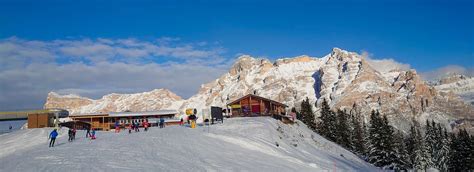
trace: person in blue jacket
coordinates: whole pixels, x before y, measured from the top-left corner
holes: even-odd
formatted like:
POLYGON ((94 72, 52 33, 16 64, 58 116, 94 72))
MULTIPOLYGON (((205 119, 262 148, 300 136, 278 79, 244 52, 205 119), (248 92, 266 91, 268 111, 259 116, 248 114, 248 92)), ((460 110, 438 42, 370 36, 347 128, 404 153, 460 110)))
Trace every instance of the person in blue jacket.
POLYGON ((165 122, 164 118, 162 117, 160 117, 159 127, 162 128, 166 127, 165 126, 164 122, 165 122))
POLYGON ((58 133, 56 129, 55 129, 50 133, 49 138, 50 140, 49 147, 54 147, 55 140, 58 135, 58 133))
POLYGON ((91 133, 91 138, 92 140, 96 139, 96 132, 94 128, 91 133))

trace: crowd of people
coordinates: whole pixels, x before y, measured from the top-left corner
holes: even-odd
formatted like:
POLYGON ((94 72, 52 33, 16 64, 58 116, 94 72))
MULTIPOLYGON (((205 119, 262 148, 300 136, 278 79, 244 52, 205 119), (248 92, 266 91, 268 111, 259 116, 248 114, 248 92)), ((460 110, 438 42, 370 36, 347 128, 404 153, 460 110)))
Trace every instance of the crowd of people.
MULTIPOLYGON (((58 129, 56 128, 51 131, 48 137, 49 143, 49 147, 54 147, 56 140, 56 139, 59 135, 58 129)), ((76 136, 76 132, 77 132, 76 128, 69 128, 68 131, 68 142, 72 142, 75 140, 76 136)), ((96 133, 95 129, 92 129, 92 132, 91 129, 88 127, 85 128, 86 132, 86 138, 90 138, 91 140, 95 140, 96 138, 96 133)))
MULTIPOLYGON (((140 132, 140 127, 144 127, 144 131, 148 131, 151 125, 148 121, 148 119, 146 119, 141 122, 141 126, 139 122, 140 121, 131 121, 130 125, 126 125, 120 124, 118 120, 115 123, 115 131, 116 133, 120 133, 121 128, 126 128, 128 129, 128 133, 131 134, 133 130, 134 131, 136 132, 140 132)), ((50 132, 48 139, 49 139, 49 147, 54 147, 55 141, 59 134, 57 127, 50 132)), ((96 138, 96 133, 95 129, 91 129, 90 127, 85 127, 86 135, 85 137, 95 141, 96 138)), ((69 128, 68 133, 68 141, 72 143, 75 139, 77 130, 73 127, 74 128, 69 128)), ((190 115, 186 120, 190 126, 191 128, 195 128, 197 119, 196 115, 190 115)), ((160 118, 158 122, 159 129, 160 128, 165 128, 165 120, 164 118, 160 118)), ((181 118, 179 123, 181 127, 182 126, 184 125, 184 120, 185 119, 181 118)))

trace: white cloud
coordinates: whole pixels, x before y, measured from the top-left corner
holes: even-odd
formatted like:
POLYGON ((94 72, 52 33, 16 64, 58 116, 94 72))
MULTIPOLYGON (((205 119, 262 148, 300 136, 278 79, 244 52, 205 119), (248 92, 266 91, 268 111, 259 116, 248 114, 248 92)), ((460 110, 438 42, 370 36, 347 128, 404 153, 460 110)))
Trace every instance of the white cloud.
POLYGON ((165 45, 154 42, 144 41, 130 38, 117 40, 104 38, 94 39, 39 41, 33 41, 14 38, 0 40, 0 96, 0 110, 8 110, 36 108, 41 108, 49 91, 57 91, 61 93, 72 93, 94 98, 98 98, 105 94, 114 92, 121 93, 130 93, 148 91, 157 88, 167 88, 185 98, 196 93, 202 84, 213 80, 228 70, 229 63, 220 55, 225 51, 220 47, 204 47, 200 45, 188 44, 184 46, 173 45, 178 39, 165 39, 169 42, 165 45))
POLYGON ((389 72, 395 70, 408 70, 411 68, 409 64, 406 64, 398 62, 391 58, 376 59, 371 56, 374 56, 366 51, 362 51, 361 55, 364 57, 371 67, 380 72, 383 73, 389 72))
POLYGON ((441 79, 443 77, 449 76, 455 74, 459 74, 463 75, 470 76, 474 77, 474 67, 468 68, 456 65, 449 65, 430 71, 420 73, 424 80, 432 81, 441 79))

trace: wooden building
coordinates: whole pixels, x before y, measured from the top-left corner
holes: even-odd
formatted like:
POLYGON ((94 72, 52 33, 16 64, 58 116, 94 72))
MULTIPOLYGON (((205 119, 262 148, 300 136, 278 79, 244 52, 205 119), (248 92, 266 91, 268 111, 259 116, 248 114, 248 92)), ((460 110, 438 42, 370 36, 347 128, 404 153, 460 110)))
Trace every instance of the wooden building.
MULTIPOLYGON (((115 128, 115 122, 118 121, 121 127, 125 127, 129 125, 133 122, 137 122, 141 124, 144 120, 148 120, 149 123, 153 125, 157 123, 160 118, 172 118, 179 113, 177 110, 158 110, 160 111, 142 112, 115 112, 105 113, 85 114, 81 114, 69 115, 75 121, 79 121, 89 123, 93 129, 109 131, 108 130, 115 128)), ((167 121, 174 122, 173 120, 169 120, 167 121)))
POLYGON ((28 128, 36 128, 51 127, 55 127, 55 119, 57 122, 56 124, 60 123, 59 122, 59 118, 63 118, 68 117, 69 114, 68 111, 61 109, 46 109, 42 110, 38 110, 30 111, 18 112, 18 114, 16 115, 26 114, 28 122, 28 128))
POLYGON ((285 104, 272 100, 262 97, 251 94, 249 94, 230 103, 226 105, 231 108, 231 115, 233 117, 252 116, 267 116, 280 115, 285 113, 285 108, 287 107, 285 104))

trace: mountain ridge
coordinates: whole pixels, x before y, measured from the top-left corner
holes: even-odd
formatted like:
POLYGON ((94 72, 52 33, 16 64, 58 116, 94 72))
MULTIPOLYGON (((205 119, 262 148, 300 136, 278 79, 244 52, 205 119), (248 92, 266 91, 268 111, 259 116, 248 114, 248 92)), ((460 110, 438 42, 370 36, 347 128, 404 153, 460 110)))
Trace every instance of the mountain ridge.
POLYGON ((337 48, 334 48, 329 54, 320 58, 311 57, 306 55, 276 60, 272 63, 269 59, 257 58, 246 55, 240 56, 228 71, 220 77, 208 83, 203 84, 196 94, 185 100, 176 98, 170 90, 160 93, 167 96, 159 97, 147 96, 150 92, 138 93, 132 98, 127 94, 114 96, 119 97, 124 96, 129 98, 116 98, 123 101, 112 101, 104 97, 97 100, 92 100, 92 104, 87 104, 91 99, 80 100, 86 104, 76 103, 72 106, 61 105, 60 101, 65 100, 73 102, 79 101, 72 99, 65 99, 48 96, 44 108, 65 108, 74 113, 89 113, 100 110, 118 111, 123 110, 154 110, 171 108, 178 109, 183 112, 187 108, 205 109, 210 106, 221 106, 246 94, 254 94, 276 100, 298 109, 301 101, 307 97, 317 110, 322 99, 327 99, 333 109, 345 109, 353 113, 369 114, 371 110, 378 110, 395 120, 393 125, 403 130, 407 130, 413 118, 419 120, 431 119, 448 125, 458 119, 471 118, 470 114, 474 114, 473 108, 465 104, 459 96, 450 92, 440 91, 423 80, 414 69, 406 70, 394 69, 382 71, 378 71, 369 64, 364 56, 337 48), (57 103, 51 103, 50 99, 55 99, 57 103), (135 108, 130 108, 128 104, 133 104, 135 108))

